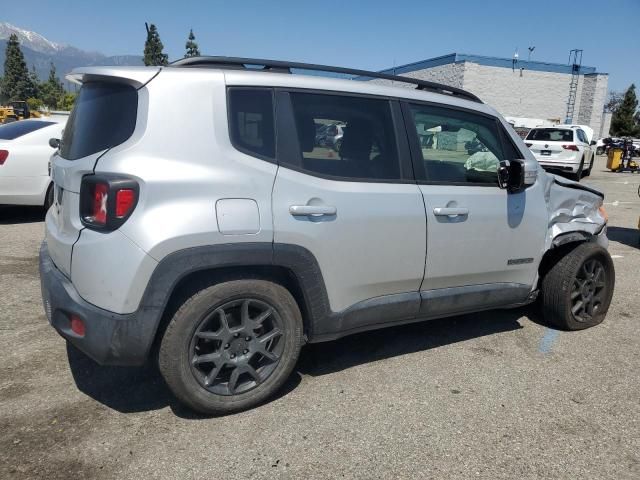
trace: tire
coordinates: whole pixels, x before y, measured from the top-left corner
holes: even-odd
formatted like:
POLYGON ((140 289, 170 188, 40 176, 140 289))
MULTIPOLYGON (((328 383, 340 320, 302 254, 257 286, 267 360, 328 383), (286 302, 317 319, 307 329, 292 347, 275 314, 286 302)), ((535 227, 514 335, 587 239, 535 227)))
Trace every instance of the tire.
POLYGON ((161 341, 158 360, 160 371, 170 389, 179 400, 192 409, 202 413, 218 415, 236 412, 258 405, 274 395, 289 377, 297 361, 303 341, 302 319, 298 305, 288 290, 277 284, 262 280, 247 279, 224 282, 203 289, 186 300, 171 319, 161 341))
POLYGON ((52 205, 54 200, 54 195, 53 184, 50 184, 47 190, 46 196, 45 197, 45 201, 43 206, 46 213, 52 205))
POLYGON ((338 153, 340 153, 341 148, 342 144, 342 140, 340 139, 339 139, 335 142, 334 146, 334 150, 338 153))
POLYGON ((595 158, 594 160, 595 155, 592 155, 592 158, 588 169, 583 172, 582 176, 585 177, 589 177, 591 174, 592 169, 594 164, 595 158))
POLYGON ((574 180, 579 182, 582 177, 582 175, 584 167, 584 157, 583 157, 578 168, 577 172, 573 173, 570 178, 574 180))
POLYGON ((548 272, 542 280, 542 306, 544 319, 551 325, 564 330, 580 330, 600 324, 604 319, 610 305, 615 283, 615 272, 613 262, 607 250, 594 243, 582 243, 564 255, 548 272), (578 306, 578 302, 582 302, 582 306, 578 306), (586 300, 593 299, 590 303, 586 300))

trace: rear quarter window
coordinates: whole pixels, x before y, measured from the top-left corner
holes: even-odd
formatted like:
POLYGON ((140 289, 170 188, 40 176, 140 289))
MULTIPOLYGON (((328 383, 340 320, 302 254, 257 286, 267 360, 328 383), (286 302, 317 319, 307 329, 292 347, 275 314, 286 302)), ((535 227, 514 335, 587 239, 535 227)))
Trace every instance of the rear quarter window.
POLYGON ((60 150, 60 156, 68 160, 75 160, 121 144, 132 135, 136 124, 138 98, 136 89, 128 85, 109 82, 90 82, 83 85, 81 89, 75 105, 65 129, 60 150))
POLYGON ((53 124, 56 122, 37 121, 27 120, 23 120, 3 125, 0 125, 0 140, 14 140, 53 124))

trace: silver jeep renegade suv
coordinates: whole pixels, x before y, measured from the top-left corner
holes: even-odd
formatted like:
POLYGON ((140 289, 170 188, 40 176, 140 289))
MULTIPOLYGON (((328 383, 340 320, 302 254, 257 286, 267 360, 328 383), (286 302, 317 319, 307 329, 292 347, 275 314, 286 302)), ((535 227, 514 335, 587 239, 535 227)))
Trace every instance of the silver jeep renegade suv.
POLYGON ((570 331, 600 324, 608 311, 614 287, 614 268, 608 252, 602 193, 546 173, 512 129, 497 112, 466 91, 414 79, 348 69, 252 59, 194 57, 163 67, 93 67, 74 70, 67 78, 83 85, 52 163, 55 199, 46 217, 46 238, 40 253, 42 295, 49 322, 69 342, 102 365, 138 365, 153 358, 174 395, 194 410, 218 414, 249 408, 269 398, 287 380, 305 342, 321 342, 363 330, 490 309, 516 307, 539 299, 547 322, 570 331), (315 134, 330 125, 344 126, 339 148, 318 144, 315 134), (290 73, 295 69, 320 70, 351 75, 351 80, 290 73))

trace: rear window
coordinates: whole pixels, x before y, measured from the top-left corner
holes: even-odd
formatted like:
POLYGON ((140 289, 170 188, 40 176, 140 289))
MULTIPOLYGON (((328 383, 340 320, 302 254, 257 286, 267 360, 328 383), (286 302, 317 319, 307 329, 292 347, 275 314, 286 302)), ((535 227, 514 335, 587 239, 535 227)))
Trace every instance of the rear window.
POLYGON ((1 125, 0 126, 0 140, 13 140, 43 128, 50 125, 52 125, 56 122, 37 121, 27 120, 23 120, 1 125))
POLYGON ((65 129, 59 155, 68 160, 75 160, 118 145, 127 140, 132 134, 135 128, 137 112, 137 92, 135 88, 128 85, 105 82, 90 82, 83 85, 65 129))
POLYGON ((546 128, 544 129, 532 129, 529 133, 526 139, 528 140, 541 141, 562 141, 573 142, 573 131, 565 129, 554 129, 546 128))

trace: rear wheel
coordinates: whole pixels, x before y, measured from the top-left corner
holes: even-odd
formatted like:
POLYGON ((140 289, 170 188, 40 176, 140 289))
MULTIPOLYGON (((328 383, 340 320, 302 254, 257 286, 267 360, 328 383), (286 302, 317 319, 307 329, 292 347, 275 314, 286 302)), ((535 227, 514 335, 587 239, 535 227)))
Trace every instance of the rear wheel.
POLYGON ((168 385, 178 399, 193 409, 206 414, 225 414, 253 407, 271 397, 285 382, 295 366, 303 340, 301 313, 296 302, 286 288, 271 282, 253 279, 224 282, 204 289, 194 295, 183 304, 170 321, 161 343, 159 355, 160 370, 168 385))
POLYGON ((615 282, 615 274, 613 262, 607 250, 594 243, 584 243, 579 245, 564 256, 553 266, 543 279, 542 284, 542 303, 545 320, 556 327, 567 330, 578 330, 597 325, 603 321, 610 305, 615 282))
POLYGON ((595 155, 592 155, 591 161, 588 169, 584 171, 582 175, 583 177, 587 177, 590 176, 593 166, 595 159, 595 155))
POLYGON ((582 177, 582 173, 584 168, 584 156, 581 161, 577 171, 573 174, 571 176, 572 179, 579 182, 582 177))

